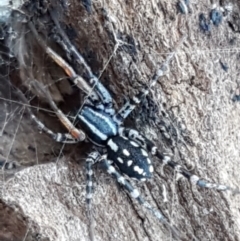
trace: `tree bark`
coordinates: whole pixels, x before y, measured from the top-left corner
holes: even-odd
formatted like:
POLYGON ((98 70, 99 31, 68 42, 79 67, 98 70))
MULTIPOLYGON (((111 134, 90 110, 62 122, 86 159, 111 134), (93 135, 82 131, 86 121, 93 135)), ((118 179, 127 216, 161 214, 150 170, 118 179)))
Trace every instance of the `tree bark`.
MULTIPOLYGON (((198 175, 207 180, 235 187, 240 184, 239 167, 239 153, 240 105, 238 101, 239 91, 239 25, 239 6, 233 1, 221 1, 219 5, 224 10, 221 24, 217 26, 210 22, 211 1, 190 2, 187 15, 179 11, 175 1, 124 1, 113 0, 92 2, 92 12, 89 14, 81 1, 70 0, 62 18, 67 33, 101 81, 108 88, 116 102, 116 108, 120 108, 126 98, 130 97, 149 84, 149 80, 179 41, 182 35, 186 36, 184 43, 176 50, 177 54, 169 66, 169 70, 139 107, 131 115, 124 125, 135 128, 154 141, 160 150, 171 154, 174 160, 198 175), (211 26, 205 31, 199 15, 203 13, 207 20, 205 26, 211 26), (164 135, 163 128, 167 130, 168 136, 164 135)), ((23 218, 19 219, 23 232, 18 236, 19 240, 31 232, 30 240, 35 240, 38 232, 39 239, 81 241, 88 240, 88 221, 85 202, 85 179, 84 160, 90 151, 91 144, 80 143, 73 146, 63 146, 54 142, 43 133, 39 133, 27 115, 23 114, 23 108, 20 102, 16 102, 4 84, 1 88, 1 121, 2 137, 0 141, 2 159, 14 161, 26 167, 9 178, 3 171, 1 182, 1 200, 23 218)), ((162 166, 160 160, 153 158, 155 171, 153 180, 143 183, 134 183, 149 202, 164 213, 168 220, 186 236, 186 240, 229 240, 240 241, 239 196, 234 196, 228 192, 224 193, 192 187, 187 180, 178 176, 168 167, 162 166)), ((93 215, 96 240, 174 240, 170 232, 159 222, 126 194, 109 175, 97 165, 94 170, 95 178, 94 186, 93 215)), ((66 111, 72 110, 72 99, 79 95, 78 91, 66 96, 59 90, 61 97, 53 97, 56 101, 64 99, 66 111)), ((41 117, 48 126, 63 130, 56 119, 42 111, 41 117)), ((56 82, 65 77, 61 71, 56 79, 51 71, 51 78, 56 82)), ((42 79, 44 71, 50 71, 46 65, 48 58, 41 69, 42 79)), ((4 75, 12 80, 17 76, 4 75)), ((6 227, 5 219, 1 227, 6 227)), ((55 63, 50 64, 56 68, 55 63)))

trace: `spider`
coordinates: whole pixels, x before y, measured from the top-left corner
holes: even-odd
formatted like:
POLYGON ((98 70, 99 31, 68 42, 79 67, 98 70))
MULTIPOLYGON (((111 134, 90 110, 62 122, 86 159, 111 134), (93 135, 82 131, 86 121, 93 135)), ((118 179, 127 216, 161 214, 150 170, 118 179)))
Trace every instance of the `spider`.
MULTIPOLYGON (((85 80, 80 76, 76 72, 66 61, 49 47, 45 43, 37 31, 34 25, 30 20, 26 22, 36 40, 43 49, 59 66, 63 68, 68 75, 71 81, 87 94, 86 101, 78 111, 77 118, 84 132, 74 126, 56 105, 52 99, 49 93, 42 84, 34 80, 31 84, 47 98, 49 104, 56 114, 64 126, 68 129, 68 133, 55 133, 49 129, 27 108, 32 119, 38 126, 43 131, 52 137, 56 142, 69 143, 74 143, 86 140, 90 141, 94 146, 101 147, 104 151, 94 151, 90 153, 86 159, 86 175, 87 179, 86 190, 86 201, 88 208, 88 212, 91 219, 91 203, 93 195, 93 165, 101 161, 107 172, 112 175, 135 200, 141 205, 147 209, 176 236, 180 236, 178 230, 170 225, 168 221, 160 211, 152 207, 140 194, 140 192, 123 176, 140 181, 145 181, 153 177, 154 169, 152 162, 151 156, 156 156, 163 164, 167 164, 176 172, 182 175, 186 178, 193 184, 203 188, 215 189, 220 191, 235 190, 227 186, 208 182, 191 173, 176 162, 172 161, 170 156, 160 153, 154 143, 135 129, 124 127, 123 123, 129 115, 144 98, 156 84, 159 78, 163 76, 171 61, 175 55, 175 50, 167 57, 165 61, 152 77, 148 88, 141 91, 127 102, 117 111, 113 108, 113 100, 110 93, 94 74, 82 56, 68 38, 61 27, 53 11, 48 10, 61 38, 60 45, 68 55, 84 67, 87 76, 85 80)), ((19 89, 19 94, 23 102, 28 104, 28 100, 19 89)), ((180 45, 182 41, 175 47, 180 45)), ((94 240, 92 235, 91 240, 94 240)))

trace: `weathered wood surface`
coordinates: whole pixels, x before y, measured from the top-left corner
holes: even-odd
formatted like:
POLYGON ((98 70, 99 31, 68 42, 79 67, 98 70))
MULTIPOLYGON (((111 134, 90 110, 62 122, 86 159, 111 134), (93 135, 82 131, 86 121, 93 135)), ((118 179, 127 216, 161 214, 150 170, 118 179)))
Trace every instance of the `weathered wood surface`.
MULTIPOLYGON (((72 26, 78 36, 73 38, 80 52, 84 54, 94 71, 99 74, 104 70, 101 80, 112 93, 118 107, 123 103, 124 97, 132 96, 145 84, 164 59, 167 53, 172 50, 183 34, 187 36, 184 45, 177 50, 177 55, 172 62, 167 75, 161 79, 148 98, 126 122, 130 126, 134 126, 157 144, 162 151, 174 154, 172 158, 204 178, 232 186, 240 186, 239 158, 240 103, 232 100, 239 88, 239 6, 233 1, 221 1, 226 13, 222 23, 217 27, 212 25, 210 33, 205 33, 199 29, 199 14, 203 12, 208 19, 212 6, 210 1, 190 2, 191 13, 184 15, 177 12, 176 1, 122 1, 114 0, 93 2, 92 14, 88 14, 80 1, 70 0, 64 21, 72 26), (160 130, 163 125, 168 129, 170 140, 164 137, 160 130), (112 32, 116 32, 116 37, 122 41, 115 52, 116 43, 112 37, 112 32), (224 71, 220 62, 228 66, 228 70, 224 71), (228 6, 233 6, 231 12, 226 10, 228 6), (108 21, 104 20, 107 13, 108 21)), ((20 228, 19 237, 11 239, 11 235, 17 231, 7 222, 6 208, 0 209, 0 235, 8 240, 24 240, 24 236, 29 236, 27 240, 37 240, 33 233, 40 233, 40 240, 88 240, 88 233, 85 203, 85 186, 84 159, 89 151, 89 145, 80 143, 73 146, 63 146, 55 143, 43 134, 39 133, 31 123, 27 115, 23 115, 22 105, 13 102, 14 98, 5 86, 1 84, 1 124, 2 136, 0 140, 1 158, 16 161, 24 166, 31 166, 20 171, 10 178, 6 174, 1 181, 1 200, 5 203, 3 207, 7 206, 15 209, 15 216, 9 215, 9 219, 15 220, 15 229, 20 228), (15 218, 21 214, 21 219, 15 218)), ((159 160, 154 159, 155 173, 153 180, 144 184, 137 184, 148 201, 162 211, 170 221, 184 233, 188 240, 233 240, 238 241, 240 236, 239 196, 233 196, 229 193, 220 193, 213 190, 203 190, 190 186, 186 180, 180 179, 167 167, 163 169, 159 160)), ((172 240, 171 234, 152 216, 129 198, 106 173, 96 166, 95 171, 96 182, 93 205, 96 240, 172 240)), ((53 129, 58 121, 46 112, 42 112, 42 119, 53 129)), ((67 101, 71 104, 71 97, 63 96, 67 101)))

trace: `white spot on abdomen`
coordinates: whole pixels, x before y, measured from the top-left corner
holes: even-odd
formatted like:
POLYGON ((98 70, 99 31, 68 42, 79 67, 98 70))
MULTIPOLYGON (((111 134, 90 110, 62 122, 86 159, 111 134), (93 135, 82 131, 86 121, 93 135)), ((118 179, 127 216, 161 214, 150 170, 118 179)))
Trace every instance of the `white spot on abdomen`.
POLYGON ((136 142, 132 141, 130 141, 130 143, 132 146, 139 147, 139 146, 136 142))
POLYGON ((141 149, 142 155, 146 157, 148 157, 148 153, 143 149, 141 149))
POLYGON ((130 166, 131 166, 133 162, 134 161, 130 160, 128 162, 127 160, 127 165, 130 166))
POLYGON ((118 147, 116 143, 112 141, 114 140, 110 139, 107 144, 108 144, 109 147, 115 152, 117 152, 118 151, 118 147))
POLYGON ((151 174, 154 170, 153 166, 151 164, 149 167, 149 172, 151 172, 151 174))
POLYGON ((118 157, 117 160, 121 163, 123 163, 124 162, 122 158, 118 157))
POLYGON ((145 171, 143 169, 137 166, 134 166, 133 170, 140 174, 141 174, 145 171))
POLYGON ((130 156, 130 154, 128 150, 127 149, 123 149, 123 154, 126 156, 130 156))
POLYGON ((151 161, 148 157, 147 160, 148 164, 151 164, 151 161))

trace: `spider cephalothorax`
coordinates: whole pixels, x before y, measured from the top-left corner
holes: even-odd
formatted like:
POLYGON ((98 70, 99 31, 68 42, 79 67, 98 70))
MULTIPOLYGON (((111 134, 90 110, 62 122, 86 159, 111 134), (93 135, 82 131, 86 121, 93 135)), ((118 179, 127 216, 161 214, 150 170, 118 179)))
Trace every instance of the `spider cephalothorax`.
MULTIPOLYGON (((143 89, 138 95, 133 97, 127 102, 117 111, 113 107, 113 101, 109 92, 105 87, 93 73, 83 57, 71 43, 61 27, 55 16, 54 12, 51 9, 49 12, 61 38, 61 47, 68 52, 67 56, 73 58, 85 68, 86 77, 84 79, 61 57, 49 47, 45 43, 38 33, 31 21, 26 21, 26 25, 30 28, 37 41, 40 45, 51 58, 64 69, 72 82, 88 95, 87 100, 80 109, 76 117, 80 123, 81 128, 85 131, 77 129, 57 107, 46 88, 35 79, 31 84, 45 95, 51 107, 52 107, 59 119, 68 130, 68 134, 54 133, 42 124, 28 108, 28 110, 33 121, 37 124, 40 129, 44 131, 57 141, 67 143, 75 143, 87 139, 95 146, 102 147, 107 151, 102 155, 95 150, 86 158, 87 168, 87 188, 86 186, 87 195, 86 199, 90 210, 93 189, 92 178, 93 173, 92 166, 97 162, 102 161, 108 173, 112 174, 121 185, 142 205, 146 208, 159 220, 169 227, 174 233, 175 230, 168 222, 162 213, 151 206, 130 183, 124 176, 142 181, 149 179, 153 176, 154 168, 151 159, 152 155, 158 157, 163 163, 168 165, 176 171, 184 176, 192 183, 201 187, 209 188, 213 188, 217 190, 228 190, 232 189, 226 186, 207 182, 192 174, 174 161, 168 156, 160 153, 154 143, 136 130, 124 127, 124 121, 134 109, 148 94, 151 88, 156 85, 158 80, 164 73, 170 61, 175 56, 175 51, 169 54, 166 60, 161 67, 153 76, 147 89, 143 89)), ((19 90, 19 95, 24 102, 28 102, 23 94, 19 90)))

